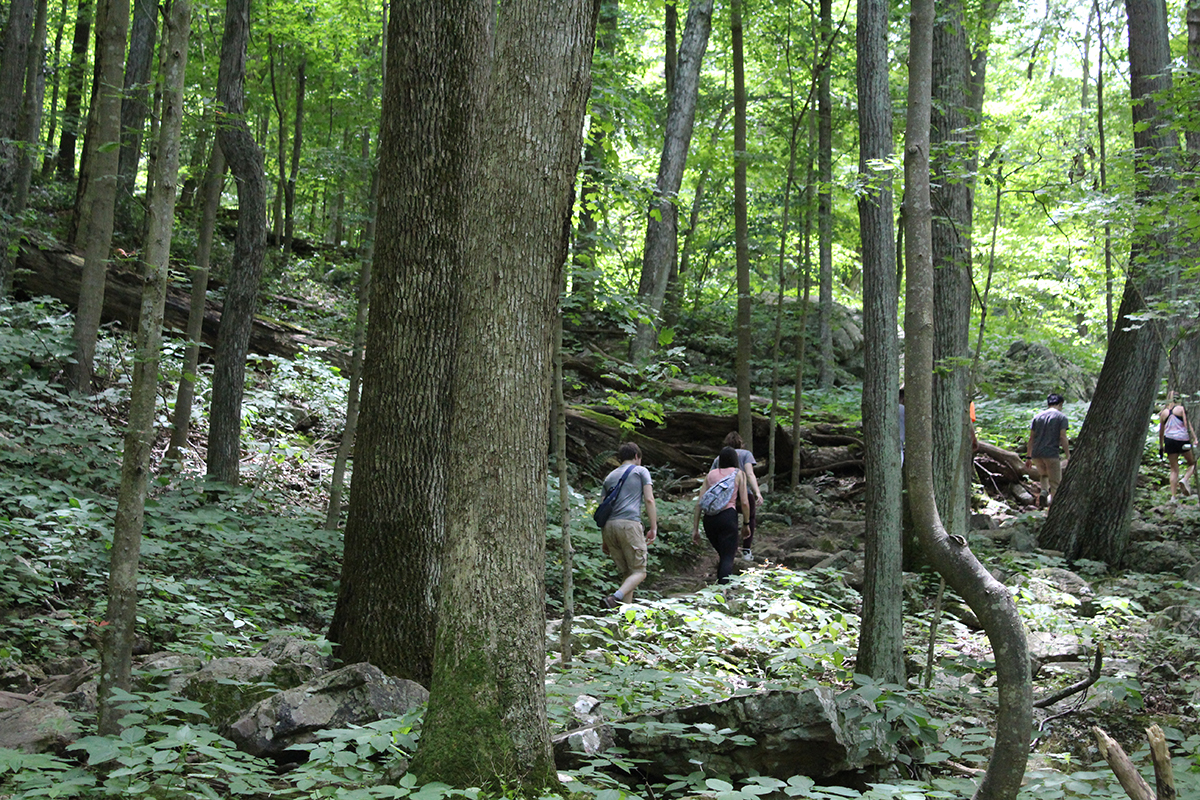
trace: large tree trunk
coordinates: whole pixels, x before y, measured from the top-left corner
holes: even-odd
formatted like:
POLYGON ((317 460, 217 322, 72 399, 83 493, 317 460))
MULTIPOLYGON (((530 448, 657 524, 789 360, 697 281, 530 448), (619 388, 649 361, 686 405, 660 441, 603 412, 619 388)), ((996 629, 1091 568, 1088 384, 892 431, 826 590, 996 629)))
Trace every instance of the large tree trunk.
POLYGON ((152 446, 154 442, 163 310, 169 276, 169 259, 173 225, 183 108, 182 102, 190 24, 190 0, 173 0, 167 23, 169 33, 160 62, 160 75, 164 89, 153 184, 156 189, 149 202, 145 258, 145 285, 132 383, 128 426, 125 437, 121 481, 115 518, 106 614, 107 628, 102 648, 102 668, 99 692, 98 730, 103 736, 119 733, 124 709, 111 701, 114 689, 130 691, 132 658, 137 611, 137 576, 152 446))
POLYGON ((238 224, 223 315, 215 351, 207 470, 209 477, 235 485, 239 479, 240 459, 241 406, 244 391, 245 363, 265 254, 265 179, 262 150, 258 147, 244 118, 244 87, 249 29, 249 0, 227 0, 217 94, 218 105, 222 111, 218 132, 218 140, 238 187, 238 224))
POLYGON ((74 31, 71 56, 67 74, 67 87, 64 105, 62 132, 58 149, 56 170, 59 178, 65 181, 74 179, 77 140, 82 120, 81 113, 84 82, 91 29, 95 7, 95 0, 79 0, 74 31))
POLYGON ((134 234, 134 193, 140 158, 143 131, 149 111, 147 103, 151 70, 157 35, 157 3, 152 0, 133 0, 134 8, 129 49, 124 78, 124 96, 121 113, 122 136, 118 170, 118 229, 127 235, 134 234))
POLYGON ((934 212, 932 227, 932 255, 934 266, 934 361, 937 366, 933 392, 934 439, 933 444, 935 491, 942 521, 950 535, 966 535, 970 477, 970 445, 967 410, 970 309, 972 301, 971 250, 972 223, 971 142, 968 102, 970 83, 969 57, 961 0, 954 0, 939 6, 939 22, 934 28, 931 129, 931 201, 934 212))
POLYGON ((450 475, 447 494, 447 535, 431 692, 420 744, 411 769, 424 782, 439 780, 454 786, 508 787, 522 794, 559 786, 548 731, 544 674, 545 646, 544 586, 545 510, 552 334, 562 267, 566 258, 573 183, 580 156, 583 116, 588 95, 595 20, 593 0, 525 0, 498 6, 490 68, 473 85, 486 90, 486 111, 476 132, 481 143, 479 180, 468 186, 468 233, 459 339, 453 381, 450 475), (513 217, 533 223, 513 227, 513 217))
MULTIPOLYGON (((677 63, 674 91, 670 97, 665 134, 654 198, 649 209, 638 298, 652 317, 657 317, 666 295, 667 282, 677 259, 678 211, 676 203, 690 146, 698 95, 700 71, 712 26, 713 0, 694 0, 689 9, 677 63)), ((658 342, 653 322, 639 322, 631 345, 630 360, 636 363, 647 358, 658 342)))
POLYGON ((750 363, 752 350, 749 238, 747 195, 746 108, 741 0, 733 0, 731 6, 731 33, 734 82, 734 200, 737 297, 737 341, 736 378, 738 401, 738 430, 744 441, 753 442, 750 363))
MULTIPOLYGON (((817 192, 818 204, 817 214, 819 269, 819 291, 818 335, 820 353, 818 387, 826 389, 833 385, 834 365, 832 323, 833 296, 832 245, 832 106, 829 64, 823 64, 818 80, 818 146, 817 155, 819 188, 817 192)), ((833 34, 831 0, 820 0, 820 13, 819 24, 821 47, 826 48, 831 46, 833 34)))
POLYGON ((949 535, 941 521, 934 491, 933 455, 934 279, 929 169, 929 140, 934 14, 934 0, 914 0, 911 15, 908 115, 905 138, 907 287, 906 292, 906 470, 912 514, 926 556, 945 580, 962 596, 980 620, 988 636, 996 664, 999 701, 996 719, 996 738, 991 760, 975 796, 979 800, 1011 800, 1019 791, 1027 760, 1032 718, 1032 695, 1028 650, 1023 627, 1011 594, 976 560, 962 537, 949 535))
POLYGON ((1166 357, 1162 345, 1166 327, 1160 320, 1132 320, 1172 285, 1177 264, 1171 249, 1175 216, 1166 209, 1177 186, 1174 167, 1178 138, 1159 111, 1155 95, 1171 87, 1169 40, 1165 4, 1160 0, 1127 0, 1136 170, 1145 178, 1144 188, 1138 189, 1139 220, 1132 248, 1123 300, 1088 414, 1039 539, 1043 546, 1061 550, 1070 558, 1087 558, 1119 566, 1129 541, 1133 493, 1145 441, 1145 431, 1166 357))
POLYGON ((446 511, 446 484, 450 466, 451 382, 459 330, 458 317, 468 213, 462 192, 475 181, 481 102, 474 78, 484 67, 481 34, 490 15, 474 0, 452 0, 436 5, 407 0, 391 5, 381 131, 378 221, 359 421, 339 595, 330 634, 345 662, 369 660, 388 673, 430 686, 446 511))
POLYGON ((13 210, 13 197, 20 150, 17 144, 19 113, 24 93, 28 46, 33 27, 35 10, 34 0, 13 0, 9 8, 9 15, 3 38, 3 58, 0 62, 0 298, 6 297, 11 285, 11 260, 9 256, 9 216, 13 210))
POLYGON ((873 165, 892 160, 892 103, 889 89, 888 0, 859 0, 857 7, 857 79, 860 141, 859 172, 866 190, 858 200, 863 262, 864 379, 862 405, 866 474, 866 520, 864 598, 857 670, 878 680, 896 684, 904 683, 900 451, 897 402, 898 390, 897 289, 893 243, 892 172, 873 165))
POLYGON ((122 75, 130 8, 127 0, 102 0, 96 20, 96 62, 94 87, 86 147, 92 153, 81 171, 80 182, 84 189, 80 208, 88 211, 81 218, 80 241, 84 249, 84 266, 79 300, 74 321, 75 362, 66 369, 68 387, 81 393, 90 391, 93 371, 93 360, 103 305, 106 267, 112 240, 116 198, 116 177, 119 155, 122 75))

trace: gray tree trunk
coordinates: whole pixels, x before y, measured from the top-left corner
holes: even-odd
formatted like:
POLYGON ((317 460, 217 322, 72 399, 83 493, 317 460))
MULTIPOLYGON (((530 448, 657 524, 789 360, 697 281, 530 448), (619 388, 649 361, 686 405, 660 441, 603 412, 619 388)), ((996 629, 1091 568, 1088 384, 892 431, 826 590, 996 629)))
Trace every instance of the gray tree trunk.
POLYGON ((668 110, 665 136, 653 201, 649 209, 638 298, 651 317, 651 321, 639 321, 631 347, 630 360, 636 363, 647 359, 658 342, 654 322, 662 307, 669 277, 677 259, 678 209, 676 204, 692 136, 698 93, 700 71, 712 26, 713 0, 694 0, 689 9, 677 62, 675 83, 668 110))
POLYGON ((906 234, 906 450, 905 463, 912 514, 925 553, 937 570, 971 607, 987 632, 996 664, 998 697, 995 742, 989 766, 975 794, 976 800, 1012 800, 1019 791, 1028 755, 1032 718, 1032 694, 1028 650, 1023 626, 1011 594, 974 557, 963 538, 948 534, 940 519, 934 489, 933 458, 934 278, 929 162, 934 0, 917 0, 912 4, 909 67, 909 97, 905 140, 906 234))
POLYGON ((187 325, 187 345, 172 418, 172 429, 168 447, 163 457, 164 463, 177 461, 188 440, 192 410, 195 397, 195 378, 198 367, 202 330, 210 271, 211 252, 216 219, 224 183, 226 164, 219 143, 214 143, 210 162, 204 183, 202 207, 200 211, 197 238, 196 263, 191 272, 191 287, 189 313, 187 325))
POLYGON ((169 259, 173 225, 183 109, 183 93, 190 26, 190 0, 173 0, 169 13, 168 39, 163 50, 160 66, 164 89, 154 181, 155 192, 148 205, 148 223, 145 252, 145 286, 142 299, 127 432, 125 437, 122 470, 111 557, 106 618, 108 624, 102 647, 102 667, 99 691, 98 731, 102 735, 115 735, 121 728, 122 709, 111 701, 113 689, 130 690, 132 653, 137 615, 137 575, 152 447, 155 437, 155 420, 164 305, 169 277, 169 259))
POLYGON ((67 16, 68 0, 63 0, 57 22, 54 50, 50 72, 53 82, 51 98, 48 109, 49 127, 45 142, 41 172, 42 180, 48 180, 52 173, 55 162, 53 145, 57 134, 57 127, 58 117, 57 110, 62 77, 60 73, 62 39, 64 35, 67 16))
POLYGON ((972 199, 971 168, 973 164, 968 103, 970 85, 969 52, 963 25, 962 0, 953 0, 938 7, 939 21, 933 33, 931 140, 931 201, 933 209, 932 238, 934 273, 934 360, 937 367, 933 391, 933 438, 935 492, 942 521, 950 535, 966 535, 970 461, 967 406, 969 370, 969 330, 972 295, 971 273, 972 199))
POLYGON ((573 187, 582 141, 582 123, 589 87, 595 20, 593 0, 526 0, 502 5, 495 17, 493 56, 476 86, 485 90, 487 111, 479 128, 481 154, 479 180, 468 188, 468 242, 464 267, 463 302, 453 387, 454 396, 445 560, 439 606, 433 682, 420 744, 411 769, 422 781, 439 780, 454 786, 511 787, 521 794, 559 786, 549 739, 544 680, 544 592, 545 502, 553 325, 567 244, 573 187), (512 217, 538 222, 514 229, 512 217))
POLYGON ((475 181, 482 102, 474 78, 484 67, 480 40, 489 15, 475 0, 450 0, 440 5, 408 0, 392 5, 381 125, 377 235, 370 290, 370 310, 359 417, 339 594, 329 636, 346 662, 369 660, 389 674, 430 685, 446 511, 446 485, 450 463, 451 384, 456 348, 468 212, 462 192, 475 181))
POLYGON ((88 147, 93 152, 81 171, 80 182, 85 188, 81 207, 89 211, 82 219, 86 225, 79 232, 79 239, 84 249, 84 262, 79 301, 74 322, 75 362, 66 369, 68 388, 82 393, 90 391, 93 371, 93 360, 103 305, 104 287, 113 231, 116 199, 116 177, 119 155, 121 90, 126 38, 129 21, 129 4, 123 0, 103 0, 98 10, 96 22, 96 74, 90 118, 88 147))
POLYGON ((285 188, 284 215, 284 240, 283 249, 285 257, 291 253, 295 224, 295 193, 302 150, 304 119, 304 101, 305 97, 307 57, 302 54, 297 68, 296 89, 296 102, 290 171, 285 188))
POLYGON ((265 178, 262 151, 255 142, 244 118, 244 87, 247 43, 249 39, 249 0, 227 0, 218 83, 217 99, 224 121, 218 126, 218 140, 238 187, 239 214, 230 277, 215 350, 207 470, 209 477, 234 485, 239 480, 240 460, 241 407, 245 380, 245 362, 265 254, 265 178))
POLYGON ((8 254, 9 234, 8 216, 13 212, 13 197, 19 160, 18 133, 19 111, 21 107, 25 84, 28 46, 33 27, 35 11, 35 0, 13 0, 9 8, 9 15, 3 38, 3 58, 0 62, 0 249, 0 297, 6 297, 11 288, 12 278, 12 262, 8 254))
POLYGON ((143 132, 149 111, 148 100, 152 65, 157 35, 157 3, 153 0, 133 0, 134 7, 128 56, 125 70, 121 120, 122 135, 118 171, 118 228, 128 234, 134 232, 135 220, 134 208, 136 204, 134 193, 142 147, 143 132))
MULTIPOLYGON (((819 189, 817 217, 819 266, 819 303, 818 320, 820 359, 818 386, 824 389, 833 386, 834 364, 832 322, 833 301, 832 242, 832 106, 829 64, 823 64, 818 80, 818 148, 817 152, 819 189)), ((820 0, 819 30, 822 47, 831 47, 833 34, 831 0, 820 0)))
POLYGON ((67 88, 65 97, 62 130, 57 157, 56 171, 59 178, 65 181, 75 178, 75 164, 77 140, 82 121, 81 112, 91 29, 95 7, 95 0, 79 0, 73 37, 72 51, 67 74, 67 88))
POLYGON ((1172 286, 1176 273, 1176 255, 1170 246, 1178 232, 1171 227, 1177 216, 1166 210, 1177 188, 1175 155, 1179 139, 1156 102, 1156 94, 1171 88, 1170 55, 1165 3, 1161 0, 1127 0, 1136 171, 1146 178, 1137 195, 1139 210, 1122 302, 1092 402, 1039 539, 1042 546, 1062 550, 1070 559, 1087 558, 1119 566, 1129 542, 1133 494, 1145 441, 1146 419, 1152 410, 1165 359, 1162 343, 1167 331, 1162 320, 1131 320, 1172 286))
POLYGON ((863 269, 864 379, 862 405, 866 482, 866 521, 864 598, 857 670, 878 680, 899 685, 904 683, 900 448, 897 398, 898 394, 897 285, 895 268, 891 171, 873 165, 892 160, 892 104, 889 87, 888 30, 888 0, 857 0, 857 79, 859 122, 859 172, 865 190, 858 200, 863 269))
MULTIPOLYGON (((38 0, 31 45, 27 54, 24 98, 22 102, 18 136, 23 145, 18 160, 13 196, 12 213, 18 215, 23 212, 27 204, 34 168, 39 150, 45 85, 44 60, 44 48, 47 29, 47 0, 38 0)), ((3 280, 0 278, 0 296, 3 296, 3 280)), ((5 258, 5 254, 0 252, 0 259, 5 258)))
POLYGON ((738 421, 739 433, 749 449, 753 450, 753 432, 750 363, 752 355, 752 335, 751 322, 752 300, 750 292, 749 237, 747 188, 746 99, 741 0, 732 0, 730 11, 731 17, 731 38, 734 79, 734 200, 737 296, 737 347, 736 370, 738 421))

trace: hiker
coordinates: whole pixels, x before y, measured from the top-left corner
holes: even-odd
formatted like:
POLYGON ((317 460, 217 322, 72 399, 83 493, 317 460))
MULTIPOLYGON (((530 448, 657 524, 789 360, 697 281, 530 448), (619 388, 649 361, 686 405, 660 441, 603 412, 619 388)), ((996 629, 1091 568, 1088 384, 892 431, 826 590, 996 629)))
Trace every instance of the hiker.
POLYGON ((1027 445, 1026 466, 1036 466, 1039 474, 1041 491, 1035 502, 1038 508, 1042 508, 1045 497, 1044 507, 1048 508, 1061 481, 1063 462, 1070 459, 1069 444, 1067 433, 1069 422, 1062 410, 1064 398, 1055 392, 1047 397, 1047 408, 1033 417, 1027 445), (1062 456, 1060 461, 1060 447, 1062 456))
POLYGON ((748 498, 746 473, 739 465, 739 451, 731 446, 726 446, 721 450, 715 467, 707 473, 694 513, 692 542, 698 544, 700 540, 700 521, 703 515, 705 535, 718 554, 717 582, 723 584, 728 582, 738 548, 739 538, 738 509, 742 510, 744 520, 739 529, 744 537, 750 529, 749 522, 753 507, 748 498), (711 487, 716 493, 725 488, 729 498, 715 508, 711 508, 704 512, 705 496, 711 487), (721 482, 732 477, 732 487, 721 482))
MULTIPOLYGON (((749 489, 754 495, 754 501, 750 505, 748 524, 748 532, 741 541, 741 553, 743 560, 753 561, 752 548, 753 540, 757 525, 756 510, 764 501, 753 466, 757 463, 752 451, 744 448, 744 442, 738 431, 731 431, 724 439, 724 447, 735 449, 738 459, 738 465, 745 473, 749 489)), ((714 460, 710 469, 718 469, 719 456, 714 460)))
POLYGON ((602 529, 602 551, 613 559, 622 579, 621 587, 603 599, 604 610, 611 609, 623 602, 632 602, 634 590, 647 576, 647 546, 655 540, 657 532, 657 513, 650 472, 642 465, 642 454, 637 443, 627 442, 620 445, 617 455, 623 463, 607 475, 602 485, 605 495, 624 478, 624 482, 615 500, 612 512, 602 529), (649 530, 644 532, 641 516, 643 504, 649 521, 649 530))
POLYGON ((1170 470, 1170 502, 1175 503, 1178 486, 1182 488, 1184 496, 1189 496, 1191 492, 1189 483, 1196 469, 1196 459, 1194 450, 1197 440, 1183 405, 1175 402, 1174 391, 1168 391, 1167 404, 1159 413, 1159 453, 1161 458, 1165 450, 1169 460, 1170 470), (1179 476, 1179 457, 1182 453, 1189 467, 1181 480, 1179 476))

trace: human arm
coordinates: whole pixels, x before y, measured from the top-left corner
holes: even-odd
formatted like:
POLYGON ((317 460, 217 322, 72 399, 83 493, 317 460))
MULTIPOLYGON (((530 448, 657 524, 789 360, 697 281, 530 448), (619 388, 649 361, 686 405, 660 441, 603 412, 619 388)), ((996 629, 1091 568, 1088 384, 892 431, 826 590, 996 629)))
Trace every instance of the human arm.
POLYGON ((646 540, 647 544, 653 542, 657 534, 657 513, 652 484, 643 484, 643 499, 649 522, 649 528, 646 535, 646 540))
POLYGON ((761 505, 764 501, 752 463, 747 463, 744 467, 743 472, 745 480, 749 482, 749 488, 755 496, 757 505, 761 505))
POLYGON ((693 543, 699 543, 700 539, 700 522, 702 514, 700 506, 700 500, 703 496, 705 491, 709 488, 711 481, 711 472, 710 475, 706 475, 705 479, 700 488, 700 491, 697 497, 694 509, 692 539, 693 543))
POLYGON ((739 506, 742 510, 743 514, 742 528, 747 528, 749 525, 749 518, 751 510, 747 488, 747 480, 744 473, 741 473, 736 480, 739 506))
POLYGON ((1066 461, 1070 459, 1070 453, 1069 440, 1067 430, 1065 426, 1060 430, 1059 439, 1060 446, 1064 454, 1062 460, 1066 461))

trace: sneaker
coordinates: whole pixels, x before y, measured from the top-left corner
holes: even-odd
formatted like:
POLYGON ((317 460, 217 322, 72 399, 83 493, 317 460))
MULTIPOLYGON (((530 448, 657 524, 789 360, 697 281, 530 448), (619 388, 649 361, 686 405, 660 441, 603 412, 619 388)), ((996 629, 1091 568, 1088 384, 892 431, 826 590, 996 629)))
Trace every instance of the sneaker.
POLYGON ((621 601, 614 595, 609 595, 604 598, 603 602, 605 610, 610 610, 620 605, 621 601))
POLYGON ((753 557, 752 552, 750 548, 742 548, 742 559, 746 561, 754 561, 753 557))
POLYGON ((1178 483, 1178 485, 1181 490, 1184 497, 1189 497, 1192 493, 1189 484, 1187 480, 1181 478, 1178 483))

